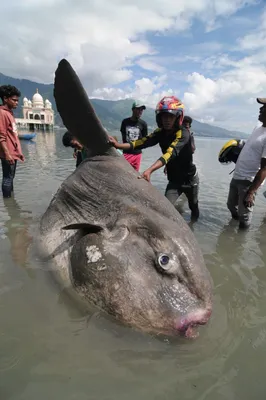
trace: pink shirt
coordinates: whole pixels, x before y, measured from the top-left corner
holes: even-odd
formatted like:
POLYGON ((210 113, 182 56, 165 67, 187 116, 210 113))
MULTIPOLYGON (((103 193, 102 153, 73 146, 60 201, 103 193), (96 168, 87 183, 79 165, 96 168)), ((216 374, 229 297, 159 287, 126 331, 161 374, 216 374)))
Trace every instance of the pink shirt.
MULTIPOLYGON (((10 155, 16 160, 23 160, 23 156, 20 143, 18 136, 16 124, 15 119, 11 110, 5 105, 0 105, 0 143, 5 142, 10 155)), ((0 145, 0 158, 6 158, 5 153, 0 145)))

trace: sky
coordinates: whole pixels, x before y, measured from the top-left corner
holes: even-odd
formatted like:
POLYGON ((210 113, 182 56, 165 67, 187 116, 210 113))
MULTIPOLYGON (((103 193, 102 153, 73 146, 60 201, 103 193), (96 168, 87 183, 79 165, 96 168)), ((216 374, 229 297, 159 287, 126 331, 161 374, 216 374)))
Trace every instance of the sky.
POLYGON ((266 0, 93 0, 10 0, 1 3, 0 46, 0 73, 16 78, 23 78, 42 83, 52 83, 57 65, 61 58, 66 58, 77 72, 90 97, 113 100, 132 98, 139 100, 152 108, 165 95, 175 95, 181 99, 185 106, 185 113, 198 120, 229 129, 250 133, 257 123, 259 106, 256 101, 256 97, 266 97, 266 0))

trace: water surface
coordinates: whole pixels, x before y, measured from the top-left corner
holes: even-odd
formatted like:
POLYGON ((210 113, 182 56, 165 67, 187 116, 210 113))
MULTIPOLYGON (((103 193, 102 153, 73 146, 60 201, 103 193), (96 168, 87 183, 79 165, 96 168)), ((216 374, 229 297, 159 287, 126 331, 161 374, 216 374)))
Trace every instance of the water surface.
MULTIPOLYGON (((71 173, 75 167, 72 151, 63 147, 61 143, 62 132, 52 133, 38 133, 35 143, 21 142, 27 162, 18 166, 15 184, 15 199, 0 200, 0 400, 95 400, 149 399, 184 400, 250 400, 252 395, 256 400, 265 399, 266 387, 264 372, 266 349, 266 274, 265 270, 266 248, 265 240, 266 226, 266 200, 260 191, 257 198, 252 226, 249 232, 239 233, 236 222, 231 223, 226 206, 226 199, 233 166, 222 166, 218 164, 217 155, 225 140, 196 138, 197 149, 195 154, 200 176, 200 219, 192 228, 199 243, 214 283, 214 309, 212 318, 208 326, 201 329, 199 339, 195 341, 161 339, 138 333, 118 324, 93 308, 89 311, 78 308, 51 281, 33 246, 37 223, 63 179, 71 173)), ((145 150, 141 169, 143 170, 159 157, 159 148, 145 150)), ((163 191, 166 185, 166 179, 162 171, 155 171, 151 182, 163 191)), ((183 217, 189 222, 189 210, 185 201, 183 205, 183 217)))

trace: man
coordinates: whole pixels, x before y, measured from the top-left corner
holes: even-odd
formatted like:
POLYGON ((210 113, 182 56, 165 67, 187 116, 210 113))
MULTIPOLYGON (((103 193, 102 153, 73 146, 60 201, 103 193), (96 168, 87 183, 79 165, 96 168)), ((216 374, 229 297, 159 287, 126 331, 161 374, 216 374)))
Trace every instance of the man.
MULTIPOLYGON (((192 153, 194 153, 196 148, 195 145, 194 137, 193 133, 190 129, 193 121, 191 117, 189 116, 184 116, 183 123, 184 127, 190 132, 191 137, 190 142, 191 140, 191 145, 192 153)), ((167 167, 165 166, 164 170, 164 174, 167 174, 167 167)))
POLYGON ((187 129, 183 124, 184 112, 184 106, 180 100, 174 96, 169 97, 165 97, 156 105, 156 120, 158 127, 155 131, 146 137, 126 144, 119 144, 116 140, 111 137, 109 138, 114 147, 125 150, 130 149, 142 149, 159 144, 163 154, 156 162, 143 173, 141 177, 149 181, 152 173, 156 170, 166 165, 167 170, 168 184, 166 188, 165 195, 173 205, 183 192, 187 196, 189 207, 191 211, 191 220, 197 220, 199 216, 198 199, 198 192, 199 180, 196 167, 193 163, 193 159, 191 143, 191 135, 187 129))
POLYGON ((249 227, 251 222, 256 193, 258 189, 262 184, 266 177, 266 98, 257 98, 257 102, 263 106, 260 109, 258 120, 263 124, 260 126, 255 128, 239 154, 232 179, 230 183, 230 188, 227 202, 227 206, 233 218, 239 221, 239 229, 245 229, 249 227))
MULTIPOLYGON (((147 136, 147 125, 145 121, 140 118, 143 112, 147 107, 141 103, 133 102, 132 107, 132 116, 123 120, 121 124, 121 128, 120 129, 122 136, 123 143, 127 143, 141 139, 147 136)), ((122 152, 125 158, 138 172, 140 167, 142 155, 142 149, 137 149, 127 148, 122 152)))
POLYGON ((74 150, 73 157, 76 158, 76 169, 82 161, 86 158, 86 152, 81 143, 77 140, 73 134, 68 131, 63 135, 62 140, 62 142, 65 147, 72 147, 74 150))
POLYGON ((9 85, 4 85, 0 87, 0 97, 3 103, 0 107, 0 156, 1 160, 3 177, 2 180, 2 192, 4 198, 10 198, 13 191, 13 185, 17 164, 17 160, 24 161, 24 157, 22 153, 20 142, 18 136, 15 119, 13 113, 13 109, 17 108, 21 93, 16 87, 9 85))

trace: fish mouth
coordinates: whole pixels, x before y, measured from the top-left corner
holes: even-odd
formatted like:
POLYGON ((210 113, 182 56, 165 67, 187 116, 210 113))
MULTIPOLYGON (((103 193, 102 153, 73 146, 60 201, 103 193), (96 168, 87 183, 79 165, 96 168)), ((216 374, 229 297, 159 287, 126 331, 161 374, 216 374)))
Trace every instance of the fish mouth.
POLYGON ((209 321, 212 311, 211 309, 201 309, 196 311, 195 311, 188 314, 182 317, 178 322, 175 328, 176 328, 177 332, 182 336, 193 339, 199 336, 197 329, 200 325, 205 325, 209 321))

